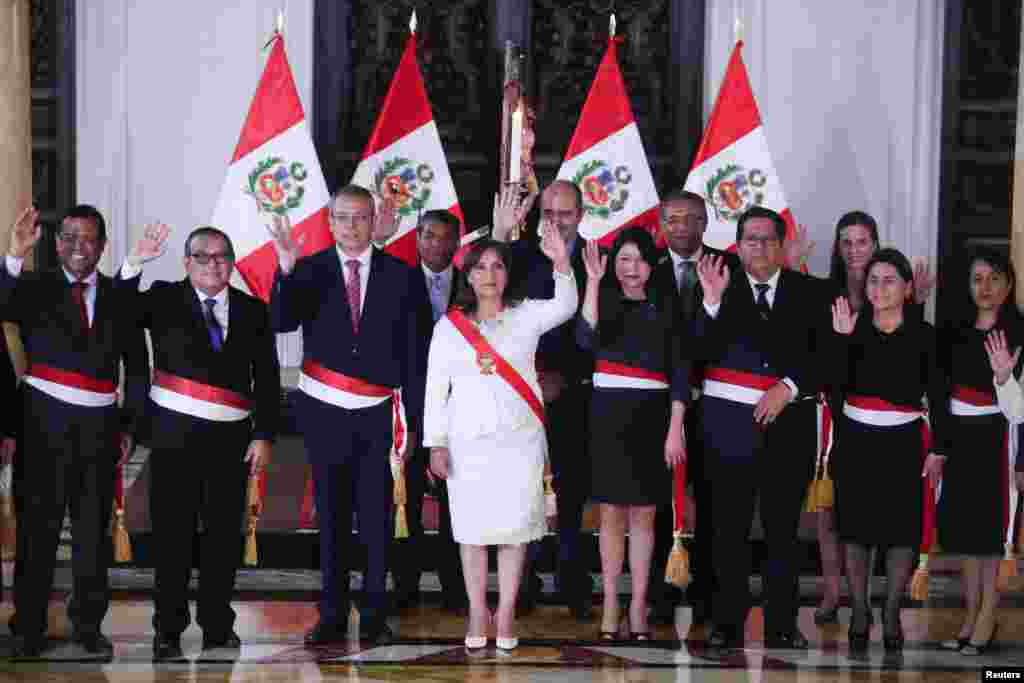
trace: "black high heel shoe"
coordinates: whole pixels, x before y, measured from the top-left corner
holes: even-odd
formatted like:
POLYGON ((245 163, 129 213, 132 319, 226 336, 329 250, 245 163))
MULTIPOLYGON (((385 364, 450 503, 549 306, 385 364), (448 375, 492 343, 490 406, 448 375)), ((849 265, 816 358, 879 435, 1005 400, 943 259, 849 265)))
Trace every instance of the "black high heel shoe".
POLYGON ((999 628, 998 621, 993 628, 992 634, 986 642, 982 644, 976 644, 967 639, 966 643, 960 650, 960 654, 964 656, 979 656, 985 654, 994 644, 996 640, 999 628))
POLYGON ((883 610, 882 614, 883 636, 883 641, 884 649, 888 652, 902 651, 905 643, 905 639, 898 613, 895 616, 896 634, 889 633, 889 622, 887 613, 883 610))
POLYGON ((852 614, 850 624, 848 631, 848 648, 850 653, 861 654, 866 652, 868 648, 870 626, 868 622, 869 611, 865 610, 858 610, 854 608, 852 614), (861 628, 854 628, 858 623, 861 628))

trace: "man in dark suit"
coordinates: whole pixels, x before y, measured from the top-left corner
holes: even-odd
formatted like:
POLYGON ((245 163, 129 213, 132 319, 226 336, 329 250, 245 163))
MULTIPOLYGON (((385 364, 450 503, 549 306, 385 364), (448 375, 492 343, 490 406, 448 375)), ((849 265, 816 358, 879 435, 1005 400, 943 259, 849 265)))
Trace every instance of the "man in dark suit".
POLYGON ((388 554, 394 529, 390 458, 397 458, 400 439, 392 408, 401 396, 408 424, 404 438, 410 449, 416 442, 423 405, 427 350, 424 340, 430 336, 430 307, 422 275, 396 258, 370 246, 375 216, 373 195, 354 184, 340 189, 330 202, 330 225, 337 246, 299 260, 302 244, 292 239, 286 220, 275 220, 272 230, 279 263, 270 301, 272 326, 280 333, 302 328, 304 357, 297 401, 298 418, 313 471, 316 504, 320 520, 320 558, 323 584, 319 604, 319 622, 305 637, 310 646, 345 639, 349 610, 349 571, 353 507, 358 513, 358 533, 367 555, 360 623, 362 639, 373 642, 392 637, 385 619, 385 588, 388 554))
MULTIPOLYGON (((736 255, 704 245, 703 238, 708 221, 706 204, 699 195, 685 190, 672 190, 662 196, 659 214, 661 234, 667 245, 667 253, 661 258, 652 275, 653 290, 669 298, 670 305, 682 322, 682 329, 687 336, 683 343, 684 353, 690 353, 694 321, 703 293, 697 274, 697 264, 701 258, 708 255, 723 258, 734 271, 740 265, 736 255)), ((711 539, 713 533, 711 496, 701 444, 699 420, 699 391, 702 367, 694 362, 691 384, 694 389, 693 403, 687 412, 685 429, 687 440, 687 478, 694 486, 697 526, 694 530, 693 563, 694 579, 686 591, 693 613, 692 624, 703 624, 709 615, 713 586, 711 539)), ((656 515, 655 530, 656 544, 652 562, 651 586, 661 588, 651 591, 654 602, 654 620, 672 624, 681 595, 679 589, 664 582, 664 572, 673 540, 673 523, 672 504, 660 506, 656 515)))
MULTIPOLYGON (((458 612, 465 608, 467 600, 458 547, 453 540, 446 483, 442 480, 434 480, 429 473, 429 449, 417 446, 405 467, 407 498, 407 516, 410 538, 396 543, 392 569, 396 594, 395 607, 404 609, 418 602, 420 595, 419 586, 423 556, 422 500, 428 485, 436 497, 439 507, 437 568, 442 590, 442 605, 447 610, 458 612)), ((430 210, 421 215, 417 231, 417 251, 431 306, 433 323, 441 318, 454 300, 459 286, 459 274, 452 263, 459 244, 460 222, 456 216, 445 210, 430 210)), ((423 341, 429 350, 429 337, 423 341)))
MULTIPOLYGON (((149 290, 135 295, 139 327, 149 329, 153 347, 154 375, 143 435, 151 449, 149 491, 153 536, 157 542, 153 651, 155 661, 182 658, 180 636, 191 621, 187 597, 197 513, 204 521, 196 619, 203 631, 203 649, 240 649, 240 640, 233 628, 235 616, 230 603, 242 549, 241 532, 245 507, 247 477, 259 475, 268 463, 279 417, 280 374, 275 341, 265 303, 229 285, 236 258, 228 235, 212 227, 199 227, 188 236, 184 249, 185 279, 175 282, 155 281, 149 290)), ((159 255, 167 230, 163 225, 148 226, 120 273, 126 284, 137 286, 142 263, 159 255)))
POLYGON ((749 608, 750 532, 755 497, 759 497, 764 530, 766 559, 763 565, 765 645, 770 648, 807 648, 807 640, 797 628, 799 558, 797 532, 806 487, 812 475, 817 443, 815 398, 822 387, 819 347, 828 328, 820 282, 799 272, 779 269, 786 227, 778 213, 754 206, 738 220, 736 241, 743 270, 730 269, 719 256, 704 255, 697 269, 704 296, 695 319, 697 357, 704 363, 704 392, 701 403, 705 456, 712 488, 714 573, 717 581, 712 614, 715 629, 707 643, 716 648, 742 647, 745 619, 749 608))
MULTIPOLYGON (((557 497, 558 551, 558 586, 563 600, 577 620, 587 622, 593 620, 592 599, 593 583, 580 546, 583 509, 589 493, 590 464, 586 451, 586 419, 593 369, 593 355, 576 344, 577 312, 573 318, 542 336, 537 351, 538 378, 544 398, 549 454, 557 497)), ((555 180, 541 194, 541 220, 553 225, 566 243, 581 303, 587 277, 583 259, 584 240, 577 233, 583 214, 582 196, 578 187, 569 181, 555 180)), ((530 298, 549 299, 555 293, 551 263, 530 240, 521 240, 514 245, 512 276, 525 282, 525 295, 530 298)), ((494 239, 505 241, 523 211, 505 194, 495 213, 494 239)), ((530 571, 523 582, 527 607, 534 601, 539 581, 530 571)), ((528 563, 535 560, 539 545, 531 544, 528 563)))
POLYGON ((37 657, 46 647, 47 606, 53 582, 55 555, 65 511, 69 508, 76 549, 72 557, 74 609, 68 611, 74 627, 73 640, 93 654, 112 655, 112 644, 99 630, 109 605, 108 572, 112 549, 108 532, 116 464, 129 456, 149 385, 149 365, 143 332, 133 324, 129 296, 95 269, 106 242, 105 221, 94 207, 82 205, 68 211, 57 236, 57 251, 61 267, 53 271, 22 273, 23 261, 40 237, 35 208, 25 211, 13 229, 5 268, 0 269, 0 318, 18 323, 29 363, 23 382, 24 416, 22 451, 30 456, 23 459, 21 476, 23 513, 19 521, 18 552, 22 565, 15 587, 18 638, 15 656, 37 657), (123 361, 122 407, 118 407, 118 383, 123 361))

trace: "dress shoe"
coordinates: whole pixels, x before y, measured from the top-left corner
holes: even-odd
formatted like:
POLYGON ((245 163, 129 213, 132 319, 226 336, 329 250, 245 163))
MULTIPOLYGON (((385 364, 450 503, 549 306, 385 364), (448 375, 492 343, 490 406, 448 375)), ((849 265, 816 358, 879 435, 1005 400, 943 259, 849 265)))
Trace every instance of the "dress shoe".
POLYGON ((82 647, 90 654, 99 654, 108 656, 112 656, 114 649, 110 640, 100 632, 96 631, 79 632, 75 631, 72 636, 72 641, 82 647))
POLYGON ((594 613, 592 605, 589 601, 580 601, 570 605, 570 611, 574 619, 578 622, 585 623, 589 623, 594 621, 594 613))
POLYGON ((382 644, 390 642, 394 638, 394 634, 383 618, 375 618, 371 619, 365 619, 360 626, 360 641, 369 644, 382 644))
POLYGON ((745 641, 734 630, 718 627, 713 630, 706 641, 706 646, 713 649, 742 649, 745 641))
POLYGON ((805 650, 809 648, 809 643, 806 637, 798 630, 787 633, 783 632, 770 635, 765 638, 764 645, 766 649, 786 649, 805 650))
POLYGON ((32 637, 16 637, 11 656, 14 659, 32 659, 39 658, 47 648, 48 641, 46 635, 40 635, 32 637))
POLYGON ((347 634, 348 630, 347 625, 320 621, 309 631, 304 635, 304 644, 307 646, 320 646, 347 640, 347 634))
POLYGON ((153 646, 153 657, 154 661, 162 661, 183 659, 183 653, 180 642, 180 635, 161 634, 159 633, 154 637, 153 646))
POLYGON ((219 649, 241 649, 241 641, 239 637, 235 632, 231 631, 226 635, 209 635, 204 632, 202 646, 202 650, 219 649))

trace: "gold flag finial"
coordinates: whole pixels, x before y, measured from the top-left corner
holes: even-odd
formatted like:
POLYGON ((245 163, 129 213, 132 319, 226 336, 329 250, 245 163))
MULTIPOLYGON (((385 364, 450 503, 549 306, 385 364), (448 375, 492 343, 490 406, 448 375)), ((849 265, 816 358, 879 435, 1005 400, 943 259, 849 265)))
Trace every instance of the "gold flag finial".
POLYGON ((409 27, 411 33, 415 33, 417 26, 417 18, 416 11, 417 10, 413 9, 410 20, 409 27))
POLYGON ((614 37, 616 34, 616 18, 614 12, 610 16, 609 29, 609 33, 610 37, 614 37))

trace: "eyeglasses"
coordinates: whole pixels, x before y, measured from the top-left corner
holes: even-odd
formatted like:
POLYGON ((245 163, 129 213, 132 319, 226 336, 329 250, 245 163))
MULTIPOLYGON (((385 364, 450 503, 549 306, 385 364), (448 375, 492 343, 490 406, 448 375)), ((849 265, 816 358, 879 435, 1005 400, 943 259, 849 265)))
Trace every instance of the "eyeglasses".
POLYGON ((217 265, 222 265, 230 263, 233 261, 233 257, 226 253, 207 253, 197 252, 190 255, 190 258, 194 260, 197 263, 204 266, 210 264, 211 262, 217 265))
POLYGON ((331 212, 330 215, 333 221, 340 223, 365 223, 370 221, 372 217, 372 213, 363 213, 351 214, 331 212))
POLYGON ((766 248, 775 247, 779 245, 780 241, 778 237, 773 235, 774 236, 748 237, 744 237, 741 241, 742 245, 747 248, 756 248, 760 246, 766 248))
POLYGON ((65 245, 73 246, 79 244, 86 246, 95 246, 99 244, 100 240, 97 236, 82 235, 75 233, 61 233, 57 235, 57 239, 65 245))

